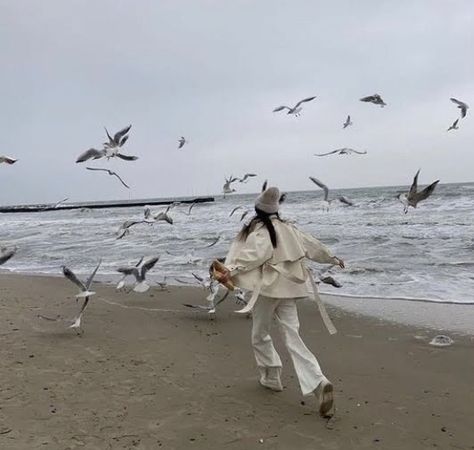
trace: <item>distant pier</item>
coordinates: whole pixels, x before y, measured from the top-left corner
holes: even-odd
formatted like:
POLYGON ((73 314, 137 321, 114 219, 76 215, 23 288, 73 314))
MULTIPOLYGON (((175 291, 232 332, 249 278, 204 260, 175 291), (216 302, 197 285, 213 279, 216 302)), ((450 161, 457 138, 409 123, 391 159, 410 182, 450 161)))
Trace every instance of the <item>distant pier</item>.
POLYGON ((214 197, 198 197, 194 198, 172 199, 157 199, 121 201, 98 202, 65 203, 56 207, 52 204, 19 205, 15 206, 0 206, 0 213, 22 213, 71 210, 78 209, 96 209, 119 208, 126 208, 143 206, 147 205, 154 206, 164 206, 176 203, 186 204, 199 203, 207 203, 215 201, 214 197))

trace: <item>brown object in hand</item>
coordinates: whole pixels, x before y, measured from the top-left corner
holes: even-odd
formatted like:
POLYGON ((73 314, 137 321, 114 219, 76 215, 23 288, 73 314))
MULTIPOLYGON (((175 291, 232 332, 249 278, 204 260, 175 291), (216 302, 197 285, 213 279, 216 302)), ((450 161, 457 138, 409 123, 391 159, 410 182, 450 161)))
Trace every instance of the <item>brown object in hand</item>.
POLYGON ((235 287, 231 280, 229 280, 225 283, 221 282, 221 280, 224 276, 225 275, 229 274, 229 270, 227 268, 224 264, 217 260, 214 260, 211 265, 210 272, 211 276, 217 281, 222 284, 228 289, 232 292, 235 288, 235 287))

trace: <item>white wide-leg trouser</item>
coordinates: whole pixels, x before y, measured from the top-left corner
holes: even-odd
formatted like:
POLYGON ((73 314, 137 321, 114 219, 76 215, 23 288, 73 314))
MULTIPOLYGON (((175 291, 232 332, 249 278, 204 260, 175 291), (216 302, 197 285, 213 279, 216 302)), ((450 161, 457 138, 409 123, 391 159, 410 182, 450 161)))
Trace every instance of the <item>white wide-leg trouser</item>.
POLYGON ((267 372, 278 378, 283 364, 273 344, 270 332, 274 317, 282 335, 284 343, 291 357, 303 395, 307 395, 314 391, 324 377, 318 362, 316 358, 305 345, 299 334, 299 322, 295 298, 278 299, 260 296, 255 305, 252 312, 253 321, 252 334, 252 343, 257 364, 261 374, 267 372), (271 372, 266 370, 271 368, 271 372))

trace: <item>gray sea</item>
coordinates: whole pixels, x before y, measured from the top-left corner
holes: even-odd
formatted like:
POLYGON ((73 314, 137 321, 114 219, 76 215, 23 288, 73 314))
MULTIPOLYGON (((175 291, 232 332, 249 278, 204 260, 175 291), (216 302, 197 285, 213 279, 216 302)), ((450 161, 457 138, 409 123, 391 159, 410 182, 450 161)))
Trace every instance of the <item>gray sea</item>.
MULTIPOLYGON (((346 270, 333 269, 332 273, 343 286, 339 290, 324 284, 320 291, 342 295, 413 299, 467 303, 474 302, 474 183, 439 185, 433 196, 405 215, 402 206, 395 197, 397 192, 407 190, 399 187, 352 189, 333 191, 333 195, 342 194, 354 202, 356 206, 348 207, 334 200, 328 213, 321 210, 321 191, 290 192, 281 210, 282 217, 295 222, 303 230, 313 234, 332 249, 333 253, 346 261, 346 270)), ((111 281, 119 277, 115 270, 120 265, 138 260, 143 255, 158 254, 162 257, 151 273, 155 280, 161 281, 166 275, 169 284, 180 284, 178 280, 192 280, 192 272, 205 274, 212 259, 225 255, 231 241, 242 226, 240 209, 229 219, 230 210, 239 205, 252 210, 254 195, 233 195, 224 198, 217 197, 215 202, 196 205, 188 217, 186 205, 172 209, 173 225, 162 222, 152 225, 142 224, 132 228, 130 234, 120 240, 116 240, 116 231, 125 220, 143 217, 143 208, 139 207, 93 210, 88 209, 34 213, 0 213, 0 241, 2 245, 17 245, 18 254, 1 268, 19 273, 52 274, 60 275, 63 263, 79 273, 88 273, 101 257, 103 261, 100 272, 102 278, 111 281), (221 238, 215 246, 206 248, 219 234, 221 238)))

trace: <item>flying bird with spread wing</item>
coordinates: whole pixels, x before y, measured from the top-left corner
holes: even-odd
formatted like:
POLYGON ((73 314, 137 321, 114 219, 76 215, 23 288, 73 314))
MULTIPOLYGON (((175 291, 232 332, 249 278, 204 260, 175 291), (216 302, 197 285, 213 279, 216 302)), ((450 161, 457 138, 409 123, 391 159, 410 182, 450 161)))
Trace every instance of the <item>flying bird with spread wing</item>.
POLYGON ((354 154, 367 154, 367 151, 358 151, 351 148, 341 148, 326 153, 320 154, 314 154, 314 156, 325 156, 333 154, 345 155, 354 154))
POLYGON ((185 139, 184 135, 183 137, 182 135, 178 141, 178 149, 180 149, 187 143, 189 142, 185 139))
POLYGON ((11 165, 18 161, 17 159, 12 158, 8 156, 2 155, 0 155, 0 163, 4 163, 10 165, 11 165))
POLYGON ((364 102, 373 103, 373 104, 381 106, 382 108, 387 105, 383 100, 379 94, 375 94, 373 95, 367 96, 360 99, 360 101, 364 102))
POLYGON ((88 305, 90 297, 96 293, 90 290, 93 280, 101 264, 101 259, 96 267, 88 278, 84 284, 77 276, 76 276, 72 270, 65 266, 62 266, 62 269, 64 276, 77 286, 80 290, 80 293, 76 295, 76 299, 85 298, 81 308, 79 313, 73 321, 69 328, 80 328, 83 314, 88 305))
POLYGON ((248 182, 248 179, 257 176, 257 174, 251 173, 247 173, 240 179, 237 180, 241 183, 245 183, 248 182))
POLYGON ((461 112, 461 118, 464 118, 466 115, 469 108, 469 107, 466 103, 456 99, 457 98, 450 98, 451 101, 457 105, 461 112))
POLYGON ((345 129, 349 126, 352 126, 353 124, 352 120, 351 122, 351 117, 349 114, 346 119, 346 120, 343 125, 343 129, 345 129))
POLYGON ((288 110, 287 114, 289 115, 293 115, 298 118, 302 110, 302 104, 308 102, 313 101, 316 97, 317 96, 313 96, 300 100, 295 106, 291 107, 283 105, 275 108, 272 112, 279 112, 285 109, 286 109, 288 110))
POLYGON ((453 123, 447 130, 448 131, 453 130, 457 130, 459 129, 458 125, 459 119, 460 118, 456 119, 453 123))
POLYGON ((418 191, 418 177, 420 172, 420 168, 416 174, 413 180, 412 184, 408 193, 402 193, 397 196, 398 200, 404 205, 404 212, 406 215, 410 206, 416 208, 418 203, 426 199, 431 196, 440 180, 435 181, 420 191, 418 191))
POLYGON ((132 290, 139 293, 143 293, 149 290, 150 287, 146 280, 146 275, 148 271, 152 269, 159 260, 159 256, 153 256, 145 260, 143 256, 138 263, 133 266, 120 267, 116 270, 124 275, 117 285, 117 289, 121 289, 123 287, 125 278, 128 276, 133 276, 135 279, 135 284, 132 290))
POLYGON ((86 167, 87 170, 94 171, 100 171, 108 173, 108 175, 113 176, 115 176, 121 183, 124 186, 128 189, 130 189, 130 188, 119 175, 115 172, 111 170, 103 168, 98 168, 86 167))

